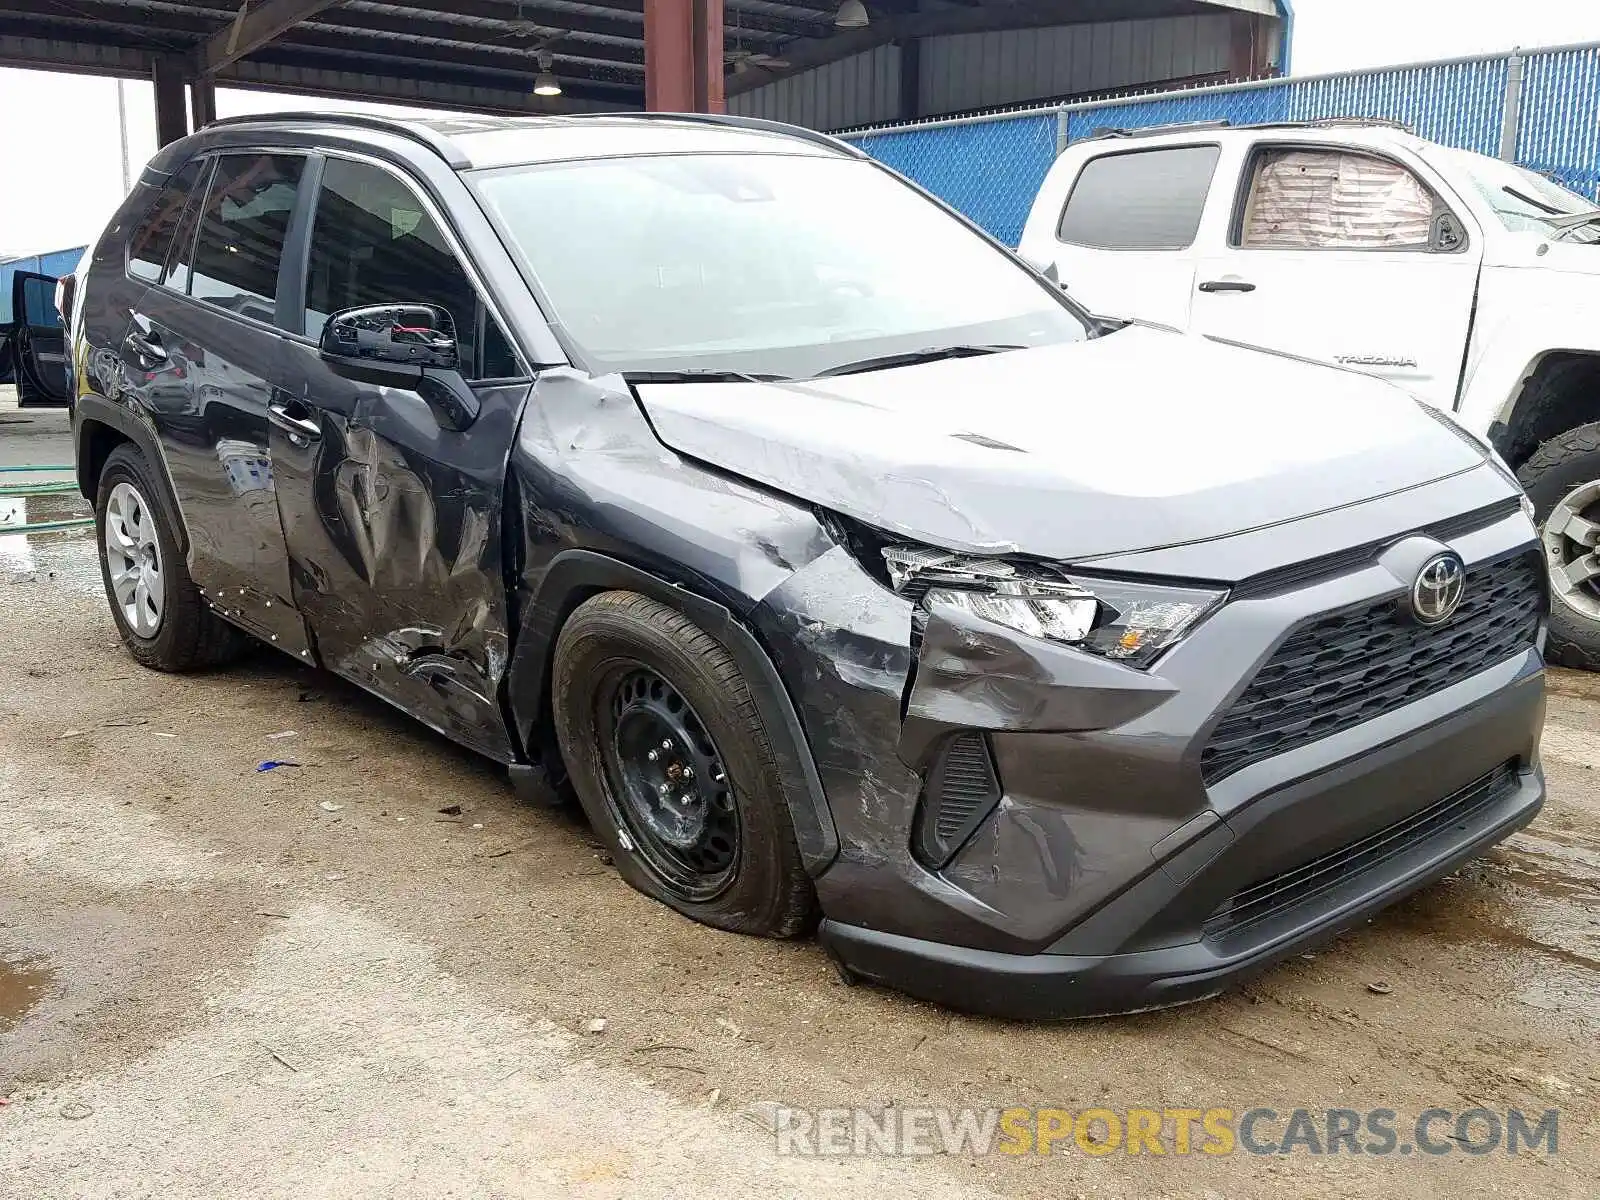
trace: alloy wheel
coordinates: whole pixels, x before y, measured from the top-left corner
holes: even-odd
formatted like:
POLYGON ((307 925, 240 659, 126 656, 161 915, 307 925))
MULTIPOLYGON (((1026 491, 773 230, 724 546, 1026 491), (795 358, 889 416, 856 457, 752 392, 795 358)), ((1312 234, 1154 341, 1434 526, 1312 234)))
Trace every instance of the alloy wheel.
POLYGON ((104 523, 104 545, 111 588, 117 605, 127 625, 137 637, 153 639, 161 627, 165 598, 161 552, 156 530, 155 515, 137 489, 131 483, 119 482, 113 489, 108 499, 104 523))

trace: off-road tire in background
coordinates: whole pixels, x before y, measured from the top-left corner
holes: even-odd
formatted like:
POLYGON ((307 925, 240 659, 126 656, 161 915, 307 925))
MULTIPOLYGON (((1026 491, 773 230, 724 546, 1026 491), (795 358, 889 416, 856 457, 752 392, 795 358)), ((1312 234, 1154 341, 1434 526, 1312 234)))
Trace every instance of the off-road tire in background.
POLYGON ((552 674, 552 713, 562 756, 583 809, 629 885, 701 923, 741 933, 778 938, 800 936, 813 928, 816 910, 815 892, 803 865, 764 726, 749 686, 725 646, 682 614, 646 596, 619 591, 591 597, 570 616, 558 637, 552 674), (695 899, 653 864, 648 831, 642 848, 639 811, 625 797, 629 786, 622 754, 622 718, 614 715, 633 678, 661 679, 664 696, 681 700, 707 737, 700 742, 717 754, 737 828, 737 853, 731 876, 714 895, 695 899))
MULTIPOLYGON (((1600 423, 1589 423, 1564 432, 1543 443, 1516 473, 1532 501, 1541 531, 1555 507, 1577 487, 1600 478, 1600 423)), ((1600 624, 1572 608, 1557 594, 1552 599, 1550 634, 1546 657, 1550 664, 1588 670, 1600 670, 1600 624)))
POLYGON ((219 666, 237 659, 249 646, 248 636, 217 617, 210 609, 190 576, 175 536, 175 519, 166 509, 145 456, 133 445, 122 445, 109 454, 99 478, 95 507, 97 548, 108 604, 125 647, 141 665, 157 670, 179 672, 219 666), (130 484, 152 518, 160 558, 162 595, 160 623, 151 636, 142 636, 129 625, 114 592, 106 542, 107 508, 119 484, 130 484))

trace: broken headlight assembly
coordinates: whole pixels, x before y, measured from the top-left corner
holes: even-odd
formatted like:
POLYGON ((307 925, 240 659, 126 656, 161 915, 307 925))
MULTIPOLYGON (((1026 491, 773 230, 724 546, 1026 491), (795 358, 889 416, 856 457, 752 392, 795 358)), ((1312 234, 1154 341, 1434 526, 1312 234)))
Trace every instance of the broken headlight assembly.
POLYGON ((901 544, 883 547, 881 553, 895 591, 924 606, 945 604, 1022 634, 1064 644, 1132 667, 1146 668, 1226 599, 1227 591, 1097 577, 1049 573, 997 559, 976 558, 931 548, 901 544))

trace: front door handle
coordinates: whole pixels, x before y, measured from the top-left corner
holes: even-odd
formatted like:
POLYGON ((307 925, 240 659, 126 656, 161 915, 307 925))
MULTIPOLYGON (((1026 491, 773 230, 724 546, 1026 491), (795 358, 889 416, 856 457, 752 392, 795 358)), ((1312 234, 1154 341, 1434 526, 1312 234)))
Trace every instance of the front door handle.
POLYGON ((1239 279, 1221 279, 1201 282, 1198 286, 1199 291, 1205 293, 1249 293, 1257 289, 1255 284, 1239 279))
POLYGON ((289 434, 291 441, 300 446, 321 439, 321 426, 309 417, 307 408, 295 401, 273 401, 268 404, 268 418, 271 423, 289 434))

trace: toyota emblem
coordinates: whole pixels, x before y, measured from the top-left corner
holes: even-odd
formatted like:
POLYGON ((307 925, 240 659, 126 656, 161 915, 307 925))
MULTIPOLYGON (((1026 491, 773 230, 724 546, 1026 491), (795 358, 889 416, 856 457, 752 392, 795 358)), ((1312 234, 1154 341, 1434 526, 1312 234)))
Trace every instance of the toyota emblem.
POLYGON ((1459 607, 1464 593, 1466 570, 1462 559, 1454 552, 1443 552, 1430 557, 1419 570, 1411 590, 1411 609, 1416 622, 1425 626, 1436 626, 1450 619, 1459 607))

